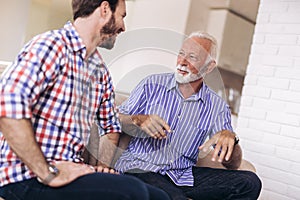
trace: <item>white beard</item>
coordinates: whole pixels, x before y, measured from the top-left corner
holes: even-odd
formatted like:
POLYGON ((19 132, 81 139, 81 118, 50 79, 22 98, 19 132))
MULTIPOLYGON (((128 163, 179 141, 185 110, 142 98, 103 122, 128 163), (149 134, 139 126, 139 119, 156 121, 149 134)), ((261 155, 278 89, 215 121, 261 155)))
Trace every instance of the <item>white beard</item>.
POLYGON ((202 78, 204 78, 205 74, 206 73, 202 71, 204 70, 200 70, 197 74, 193 74, 186 66, 178 65, 176 68, 175 74, 175 78, 178 83, 183 83, 181 84, 188 83, 198 80, 202 78), (181 70, 188 72, 188 74, 187 75, 183 75, 178 72, 178 69, 181 70))

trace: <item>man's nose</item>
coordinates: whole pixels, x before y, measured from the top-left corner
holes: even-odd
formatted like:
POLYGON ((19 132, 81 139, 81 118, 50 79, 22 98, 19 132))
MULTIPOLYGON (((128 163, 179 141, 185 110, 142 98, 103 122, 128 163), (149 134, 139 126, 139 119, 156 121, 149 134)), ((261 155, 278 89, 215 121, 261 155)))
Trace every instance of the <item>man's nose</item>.
POLYGON ((188 65, 189 63, 187 59, 186 60, 186 56, 179 56, 179 64, 182 65, 188 65))
POLYGON ((126 28, 125 30, 125 23, 123 19, 122 21, 121 27, 120 30, 121 28, 120 32, 125 32, 126 28))

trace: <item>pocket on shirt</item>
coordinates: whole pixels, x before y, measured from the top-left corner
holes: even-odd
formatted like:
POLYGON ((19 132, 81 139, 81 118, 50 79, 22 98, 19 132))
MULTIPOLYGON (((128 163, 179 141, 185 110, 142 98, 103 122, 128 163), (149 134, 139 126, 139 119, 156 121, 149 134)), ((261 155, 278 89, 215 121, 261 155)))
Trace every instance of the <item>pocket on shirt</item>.
POLYGON ((180 143, 179 147, 177 147, 177 151, 181 152, 182 155, 189 158, 190 159, 196 159, 198 154, 198 147, 204 142, 206 137, 207 137, 207 130, 198 128, 199 127, 192 126, 184 130, 184 133, 180 133, 185 135, 179 136, 178 143, 180 143))

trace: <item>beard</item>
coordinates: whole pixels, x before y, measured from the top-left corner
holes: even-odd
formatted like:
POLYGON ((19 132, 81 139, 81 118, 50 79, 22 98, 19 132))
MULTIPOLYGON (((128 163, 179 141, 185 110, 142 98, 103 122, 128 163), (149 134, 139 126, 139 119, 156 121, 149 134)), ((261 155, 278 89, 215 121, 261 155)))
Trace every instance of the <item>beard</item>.
POLYGON ((206 59, 206 61, 203 66, 202 66, 197 74, 192 73, 186 66, 183 66, 179 64, 177 65, 175 73, 175 78, 178 83, 189 83, 198 80, 203 79, 207 73, 207 71, 210 65, 213 61, 210 57, 206 59), (178 72, 178 70, 186 71, 188 73, 187 75, 183 75, 178 72))
POLYGON ((104 25, 100 31, 100 35, 105 35, 109 36, 100 44, 100 47, 108 49, 112 49, 114 46, 116 37, 115 34, 118 33, 118 29, 115 22, 115 18, 113 14, 112 16, 108 22, 104 25))
POLYGON ((117 39, 113 36, 111 37, 110 37, 106 39, 101 43, 99 47, 104 48, 109 50, 113 48, 115 43, 115 39, 117 39))
POLYGON ((178 65, 177 65, 175 73, 175 78, 178 83, 183 83, 181 84, 188 83, 189 83, 200 79, 204 77, 203 76, 202 73, 193 74, 186 66, 178 65), (178 70, 182 70, 188 72, 188 74, 187 75, 183 75, 178 72, 178 70))

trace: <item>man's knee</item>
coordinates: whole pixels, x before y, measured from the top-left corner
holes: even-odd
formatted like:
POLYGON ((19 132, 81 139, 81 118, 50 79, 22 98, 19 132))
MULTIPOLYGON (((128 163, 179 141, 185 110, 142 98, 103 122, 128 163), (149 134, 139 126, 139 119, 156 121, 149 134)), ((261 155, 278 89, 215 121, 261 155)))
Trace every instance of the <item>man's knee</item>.
POLYGON ((259 195, 262 187, 262 183, 260 179, 257 175, 256 173, 248 171, 245 171, 244 178, 244 180, 247 184, 247 188, 248 188, 254 197, 255 195, 257 199, 259 195))

